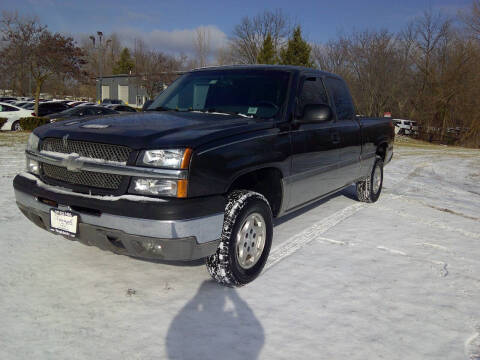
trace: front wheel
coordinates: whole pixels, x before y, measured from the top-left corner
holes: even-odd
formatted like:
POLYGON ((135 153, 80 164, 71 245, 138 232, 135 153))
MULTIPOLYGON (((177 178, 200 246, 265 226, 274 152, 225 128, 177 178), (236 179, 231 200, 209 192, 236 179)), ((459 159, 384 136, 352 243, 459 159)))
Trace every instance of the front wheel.
POLYGON ((375 162, 371 173, 369 177, 356 183, 357 195, 358 200, 364 202, 372 203, 377 201, 380 195, 382 189, 383 181, 383 160, 379 157, 377 157, 375 162))
POLYGON ((229 286, 242 286, 252 281, 260 274, 264 267, 270 251, 272 241, 273 229, 272 213, 268 202, 264 196, 255 192, 243 190, 231 192, 228 197, 228 201, 226 206, 223 230, 220 243, 216 253, 207 258, 206 263, 207 269, 214 280, 221 284, 229 286))

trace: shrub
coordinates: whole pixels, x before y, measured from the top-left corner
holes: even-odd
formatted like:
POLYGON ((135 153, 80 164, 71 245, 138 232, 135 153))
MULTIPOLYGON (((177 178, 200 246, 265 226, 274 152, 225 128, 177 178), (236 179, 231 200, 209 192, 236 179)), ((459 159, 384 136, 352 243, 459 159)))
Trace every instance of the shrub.
POLYGON ((41 117, 25 117, 27 118, 22 118, 20 119, 20 123, 22 130, 31 131, 37 127, 43 125, 47 124, 51 121, 47 118, 41 117))
POLYGON ((7 121, 7 119, 5 118, 0 118, 0 130, 7 121))

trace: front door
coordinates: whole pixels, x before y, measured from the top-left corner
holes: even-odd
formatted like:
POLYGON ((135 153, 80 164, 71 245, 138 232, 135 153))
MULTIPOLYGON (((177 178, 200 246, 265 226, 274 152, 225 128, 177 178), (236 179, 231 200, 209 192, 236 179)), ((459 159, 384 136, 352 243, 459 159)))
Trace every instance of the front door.
MULTIPOLYGON (((339 160, 338 149, 339 134, 336 129, 336 123, 333 119, 329 121, 306 124, 296 123, 292 129, 291 135, 292 143, 292 170, 287 182, 290 186, 290 195, 289 210, 330 192, 338 188, 337 169, 339 160)), ((301 81, 295 116, 300 119, 303 115, 303 107, 308 104, 329 104, 328 97, 321 77, 315 76, 305 76, 301 81)))

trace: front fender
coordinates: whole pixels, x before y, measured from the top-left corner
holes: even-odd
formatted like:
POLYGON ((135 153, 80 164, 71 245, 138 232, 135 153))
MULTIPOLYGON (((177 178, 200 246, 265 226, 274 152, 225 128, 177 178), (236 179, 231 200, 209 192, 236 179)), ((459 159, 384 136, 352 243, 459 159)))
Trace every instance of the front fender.
POLYGON ((240 176, 249 172, 264 168, 271 167, 279 169, 283 176, 288 176, 290 169, 290 136, 288 132, 281 133, 279 129, 275 128, 238 138, 226 140, 195 151, 190 165, 189 186, 188 195, 192 197, 226 193, 231 184, 240 176))

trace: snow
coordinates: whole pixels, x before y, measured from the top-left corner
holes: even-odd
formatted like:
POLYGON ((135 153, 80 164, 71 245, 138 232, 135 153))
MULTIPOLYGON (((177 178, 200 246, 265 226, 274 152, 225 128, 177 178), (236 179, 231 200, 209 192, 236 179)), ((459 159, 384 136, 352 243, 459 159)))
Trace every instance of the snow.
POLYGON ((23 217, 15 205, 12 183, 13 176, 24 169, 23 144, 5 146, 0 140, 0 273, 0 359, 224 359, 470 359, 480 359, 480 151, 440 147, 427 148, 397 147, 393 161, 385 169, 384 189, 377 204, 360 203, 353 199, 353 187, 287 217, 277 220, 270 259, 263 274, 249 285, 236 289, 220 287, 211 280, 202 262, 188 265, 145 261, 112 254, 40 230, 23 217))

